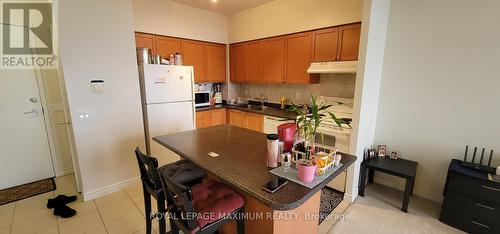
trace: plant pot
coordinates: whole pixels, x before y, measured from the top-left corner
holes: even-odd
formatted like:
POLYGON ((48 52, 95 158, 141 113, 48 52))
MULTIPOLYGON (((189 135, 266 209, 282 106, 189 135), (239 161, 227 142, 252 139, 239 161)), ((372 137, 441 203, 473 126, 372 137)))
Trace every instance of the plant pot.
POLYGON ((312 165, 308 165, 307 162, 310 160, 301 160, 298 164, 298 174, 299 180, 305 183, 309 183, 312 182, 315 176, 316 170, 316 166, 317 168, 316 162, 312 161, 312 165))

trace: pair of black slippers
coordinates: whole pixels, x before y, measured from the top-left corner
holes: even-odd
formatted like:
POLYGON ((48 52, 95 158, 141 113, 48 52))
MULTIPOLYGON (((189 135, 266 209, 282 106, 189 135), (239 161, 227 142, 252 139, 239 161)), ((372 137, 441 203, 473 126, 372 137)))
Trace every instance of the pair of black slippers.
POLYGON ((77 200, 77 196, 58 195, 57 197, 48 200, 47 204, 47 208, 51 209, 54 208, 53 214, 62 218, 68 218, 73 216, 76 215, 76 210, 73 209, 66 205, 67 204, 73 202, 77 200))

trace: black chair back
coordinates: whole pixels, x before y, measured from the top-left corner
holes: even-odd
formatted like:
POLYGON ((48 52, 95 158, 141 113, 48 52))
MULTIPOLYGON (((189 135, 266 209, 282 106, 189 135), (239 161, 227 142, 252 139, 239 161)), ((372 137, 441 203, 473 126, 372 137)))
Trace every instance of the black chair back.
POLYGON ((173 213, 170 214, 174 216, 173 218, 177 219, 185 224, 189 230, 194 230, 198 228, 198 224, 195 217, 192 217, 195 213, 192 202, 192 191, 190 187, 181 184, 175 181, 167 175, 165 173, 161 173, 161 180, 164 191, 168 201, 172 201, 174 207, 169 210, 173 213))
POLYGON ((158 162, 156 158, 144 154, 140 151, 139 147, 136 147, 135 152, 140 171, 141 177, 141 179, 143 183, 146 187, 147 188, 155 191, 162 188, 161 182, 158 171, 157 170, 158 166, 158 162))

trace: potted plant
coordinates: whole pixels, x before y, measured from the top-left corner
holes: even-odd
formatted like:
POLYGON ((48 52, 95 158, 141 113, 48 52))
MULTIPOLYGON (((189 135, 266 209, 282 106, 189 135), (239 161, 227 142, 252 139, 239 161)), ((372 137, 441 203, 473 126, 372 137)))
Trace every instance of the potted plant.
POLYGON ((297 165, 299 179, 303 182, 307 183, 311 182, 314 178, 316 170, 316 163, 313 157, 314 153, 314 147, 317 129, 327 113, 332 118, 337 125, 348 124, 345 120, 337 118, 333 113, 324 110, 332 106, 324 103, 317 103, 317 99, 311 95, 311 106, 303 105, 303 106, 292 103, 288 111, 294 112, 297 116, 297 132, 300 138, 302 138, 304 142, 304 158, 298 160, 297 165))

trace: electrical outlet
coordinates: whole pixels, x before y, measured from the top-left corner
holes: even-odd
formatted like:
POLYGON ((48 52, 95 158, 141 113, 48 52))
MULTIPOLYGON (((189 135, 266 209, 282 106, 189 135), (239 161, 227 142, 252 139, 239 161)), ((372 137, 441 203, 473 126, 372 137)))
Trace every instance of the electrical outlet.
POLYGON ((88 120, 90 117, 90 111, 88 110, 78 110, 77 113, 77 119, 80 121, 88 120))

